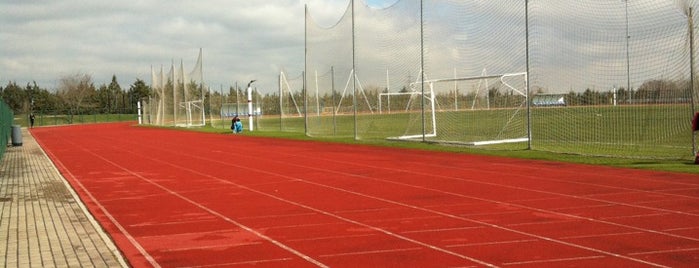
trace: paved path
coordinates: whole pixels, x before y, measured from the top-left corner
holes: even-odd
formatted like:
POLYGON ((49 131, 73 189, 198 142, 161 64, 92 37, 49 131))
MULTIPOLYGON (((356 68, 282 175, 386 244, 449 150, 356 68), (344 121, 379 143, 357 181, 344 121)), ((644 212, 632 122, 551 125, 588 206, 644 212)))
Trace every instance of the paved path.
POLYGON ((89 214, 82 203, 34 139, 26 129, 22 129, 22 146, 8 147, 5 154, 0 161, 0 267, 124 267, 128 266, 110 239, 89 214))

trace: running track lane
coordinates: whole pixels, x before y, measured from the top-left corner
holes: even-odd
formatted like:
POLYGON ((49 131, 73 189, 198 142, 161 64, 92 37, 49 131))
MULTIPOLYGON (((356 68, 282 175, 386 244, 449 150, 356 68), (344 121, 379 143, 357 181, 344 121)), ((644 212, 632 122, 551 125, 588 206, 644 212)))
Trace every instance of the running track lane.
POLYGON ((279 267, 554 267, 560 266, 689 267, 699 264, 699 176, 503 158, 263 138, 134 127, 121 123, 31 129, 33 134, 134 267, 235 267, 248 265, 279 267))

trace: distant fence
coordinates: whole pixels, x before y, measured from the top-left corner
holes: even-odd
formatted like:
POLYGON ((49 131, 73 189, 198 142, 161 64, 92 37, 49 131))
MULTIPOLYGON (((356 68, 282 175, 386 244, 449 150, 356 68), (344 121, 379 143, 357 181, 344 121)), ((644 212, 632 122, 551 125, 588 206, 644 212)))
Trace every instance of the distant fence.
POLYGON ((13 112, 10 108, 4 101, 0 101, 0 137, 2 137, 0 140, 0 160, 3 157, 10 140, 14 115, 13 112))
MULTIPOLYGON (((46 110, 34 111, 35 118, 34 125, 35 127, 42 126, 67 125, 74 124, 83 124, 94 123, 111 122, 134 121, 138 121, 138 115, 124 109, 123 111, 113 111, 109 113, 105 113, 90 111, 78 112, 71 114, 64 111, 46 110)), ((24 127, 30 127, 29 114, 20 114, 14 124, 20 125, 24 127)))

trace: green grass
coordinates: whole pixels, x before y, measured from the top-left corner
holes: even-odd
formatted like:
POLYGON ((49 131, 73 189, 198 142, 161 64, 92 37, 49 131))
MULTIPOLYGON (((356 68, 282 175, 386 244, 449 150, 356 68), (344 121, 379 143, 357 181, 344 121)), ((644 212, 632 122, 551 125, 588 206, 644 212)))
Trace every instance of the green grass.
MULTIPOLYGON (((243 135, 250 136, 289 139, 350 144, 359 144, 373 146, 401 148, 457 153, 464 154, 483 155, 562 162, 619 167, 650 170, 675 172, 699 174, 699 167, 693 163, 693 159, 680 160, 674 159, 637 159, 610 157, 589 156, 573 154, 531 150, 486 150, 464 146, 446 146, 432 143, 412 142, 399 142, 393 141, 372 139, 366 140, 356 140, 351 137, 326 137, 322 138, 316 137, 308 137, 302 133, 296 132, 266 131, 244 131, 243 135)), ((205 127, 190 130, 232 135, 228 129, 205 127)))
MULTIPOLYGON (((536 108, 531 109, 532 142, 530 147, 537 151, 547 151, 576 154, 633 158, 662 159, 689 159, 692 155, 691 109, 688 104, 671 104, 673 105, 597 106, 536 108)), ((526 109, 493 109, 481 110, 443 111, 436 113, 437 129, 438 136, 429 140, 467 143, 477 141, 512 139, 527 137, 527 118, 526 109)), ((311 116, 305 121, 300 117, 285 118, 281 120, 277 117, 257 119, 262 130, 303 132, 305 123, 308 127, 308 135, 315 137, 355 137, 354 116, 350 114, 333 117, 329 115, 311 116)), ((363 140, 383 140, 387 138, 411 134, 422 134, 422 125, 420 112, 384 114, 372 114, 365 112, 357 115, 357 138, 363 140)), ((482 146, 480 148, 503 150, 517 150, 528 149, 528 143, 518 143, 482 146)), ((431 133, 431 119, 425 123, 426 133, 431 133)))

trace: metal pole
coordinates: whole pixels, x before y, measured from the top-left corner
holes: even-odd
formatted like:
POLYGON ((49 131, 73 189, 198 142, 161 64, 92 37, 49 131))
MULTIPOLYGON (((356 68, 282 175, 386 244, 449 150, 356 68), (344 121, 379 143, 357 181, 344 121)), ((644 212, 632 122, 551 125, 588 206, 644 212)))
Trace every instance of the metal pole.
POLYGON ((358 125, 357 115, 356 80, 357 77, 356 72, 356 57, 355 52, 356 48, 355 31, 355 1, 351 0, 352 16, 352 57, 352 75, 351 79, 352 79, 353 94, 353 98, 354 130, 354 139, 357 140, 358 138, 358 128, 357 123, 358 125))
MULTIPOLYGON (((695 112, 695 101, 694 94, 695 96, 694 77, 694 36, 693 15, 693 11, 692 7, 689 7, 689 13, 688 17, 689 31, 690 55, 690 94, 691 108, 692 113, 691 115, 693 119, 695 112)), ((697 153, 696 137, 692 129, 692 152, 695 157, 697 153)))
POLYGON ((334 81, 335 77, 334 72, 334 66, 331 66, 331 80, 332 100, 332 107, 333 127, 333 135, 336 135, 336 130, 337 126, 336 121, 335 99, 335 85, 334 81))
POLYGON ((248 83, 247 92, 248 111, 249 131, 253 131, 254 130, 253 121, 252 92, 252 86, 251 88, 252 83, 256 81, 257 80, 252 80, 248 83))
POLYGON ((525 0, 525 33, 526 37, 525 40, 526 46, 525 44, 526 50, 526 72, 525 76, 526 90, 527 112, 527 134, 528 140, 527 145, 527 149, 530 150, 532 149, 532 127, 531 116, 530 93, 530 87, 528 79, 529 79, 528 75, 530 70, 529 47, 529 23, 528 19, 529 11, 528 6, 529 8, 529 1, 525 0))
POLYGON ((302 75, 303 82, 304 112, 304 132, 308 137, 308 117, 307 102, 308 104, 307 95, 307 83, 306 79, 308 55, 307 39, 308 33, 306 18, 308 17, 308 7, 306 3, 305 7, 304 40, 304 71, 302 75))
MULTIPOLYGON (((420 45, 421 49, 420 58, 421 69, 420 67, 421 85, 421 105, 422 137, 422 141, 425 143, 426 139, 425 112, 425 102, 424 97, 425 91, 424 87, 425 83, 424 58, 424 18, 423 7, 424 1, 422 0, 420 2, 420 45)), ((435 96, 430 96, 433 98, 435 96)))
POLYGON ((302 72, 302 83, 303 101, 304 99, 303 106, 304 127, 304 132, 307 136, 308 134, 308 109, 307 102, 308 104, 307 93, 307 87, 306 78, 307 80, 306 71, 302 72))
POLYGON ((631 104, 632 94, 632 92, 630 84, 630 70, 629 43, 630 39, 629 30, 628 9, 628 0, 624 0, 625 4, 625 11, 626 33, 626 54, 627 76, 627 89, 629 97, 628 96, 629 102, 629 104, 631 104))

